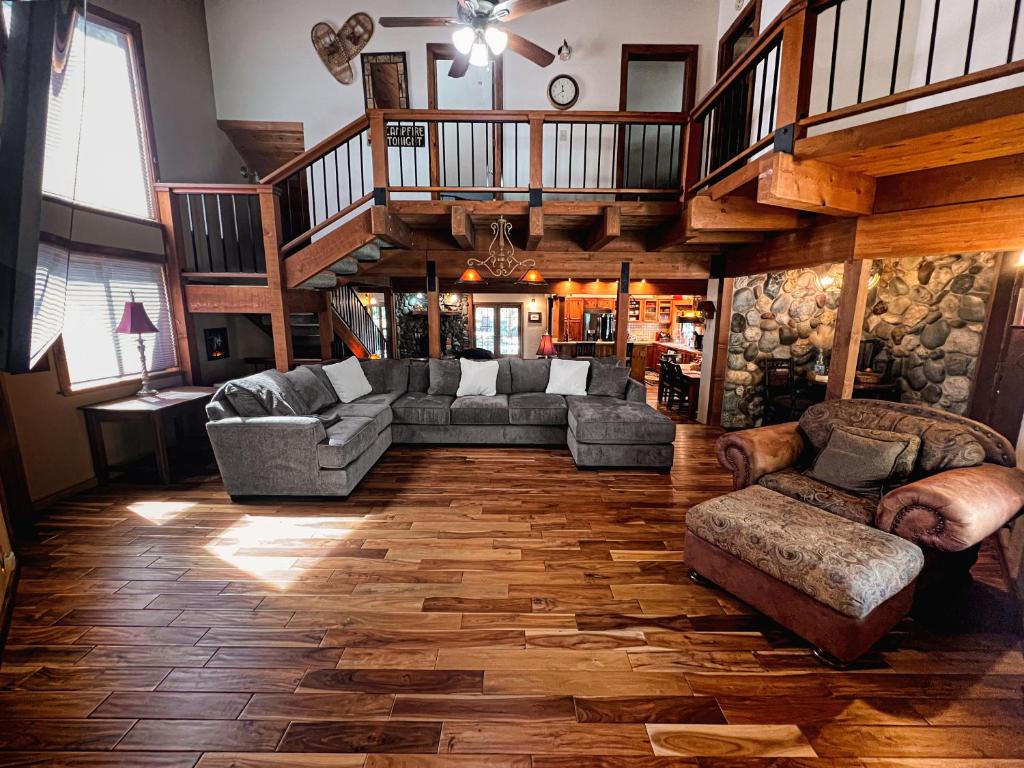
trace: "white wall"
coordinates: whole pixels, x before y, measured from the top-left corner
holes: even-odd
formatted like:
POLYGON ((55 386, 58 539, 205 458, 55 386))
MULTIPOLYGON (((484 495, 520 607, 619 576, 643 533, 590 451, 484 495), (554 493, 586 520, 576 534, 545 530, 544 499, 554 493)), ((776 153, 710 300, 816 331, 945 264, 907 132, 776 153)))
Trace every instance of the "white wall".
MULTIPOLYGON (((206 11, 218 117, 225 119, 293 120, 304 122, 308 147, 364 113, 360 66, 356 66, 357 81, 346 87, 332 78, 311 47, 309 34, 312 24, 325 20, 339 27, 355 11, 371 11, 375 21, 382 15, 451 15, 455 0, 379 0, 370 7, 350 0, 206 0, 206 11)), ((558 73, 571 73, 581 84, 577 110, 618 109, 621 43, 695 43, 701 46, 697 91, 701 93, 713 83, 718 0, 635 0, 627 6, 613 0, 571 0, 510 23, 509 28, 554 52, 565 37, 573 50, 572 60, 541 68, 514 54, 505 54, 505 106, 509 109, 551 109, 546 97, 546 84, 558 73)), ((426 43, 450 41, 450 32, 444 28, 386 29, 377 26, 365 52, 406 51, 409 65, 412 107, 426 108, 426 43)))

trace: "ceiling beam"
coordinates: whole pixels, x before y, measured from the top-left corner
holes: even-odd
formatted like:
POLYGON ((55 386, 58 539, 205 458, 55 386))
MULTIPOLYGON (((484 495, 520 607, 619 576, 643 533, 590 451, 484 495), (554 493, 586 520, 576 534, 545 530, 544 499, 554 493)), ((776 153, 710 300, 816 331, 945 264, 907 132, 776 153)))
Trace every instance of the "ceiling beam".
POLYGON ((371 231, 374 236, 394 246, 407 249, 412 247, 413 243, 412 231, 399 217, 389 212, 387 206, 375 205, 371 207, 371 231))
POLYGON ((959 203, 1020 196, 1024 196, 1024 153, 946 167, 930 169, 879 178, 877 184, 874 213, 885 213, 959 203))
POLYGON ((609 206, 604 209, 603 214, 587 236, 587 251, 600 251, 622 235, 621 224, 621 210, 615 206, 609 206))
POLYGON ((747 198, 739 197, 724 197, 714 201, 708 195, 698 195, 687 203, 686 214, 689 229, 696 233, 707 232, 743 233, 772 232, 799 228, 803 223, 798 213, 786 209, 761 205, 747 198))
POLYGON ((537 250, 540 246, 544 236, 545 231, 544 210, 542 206, 538 206, 529 208, 529 218, 528 235, 526 245, 526 250, 531 251, 537 250))
POLYGON ((829 223, 768 237, 758 245, 734 249, 728 252, 725 261, 725 276, 732 277, 756 274, 768 271, 778 271, 827 263, 844 262, 851 259, 854 253, 854 243, 858 220, 840 219, 829 223))
POLYGON ((686 220, 684 216, 680 216, 652 230, 648 242, 648 249, 652 251, 662 251, 684 245, 688 241, 686 220))
POLYGON ((185 302, 188 313, 224 313, 267 314, 271 308, 271 290, 266 286, 220 285, 187 284, 185 288, 185 302))
POLYGON ((463 206, 453 206, 451 209, 451 230, 452 236, 458 246, 464 250, 472 251, 476 250, 475 239, 475 231, 472 220, 467 209, 463 206))
POLYGON ((771 163, 759 176, 756 201, 763 204, 835 216, 860 216, 872 214, 876 185, 874 178, 825 163, 811 160, 797 161, 792 155, 777 153, 772 156, 771 163))

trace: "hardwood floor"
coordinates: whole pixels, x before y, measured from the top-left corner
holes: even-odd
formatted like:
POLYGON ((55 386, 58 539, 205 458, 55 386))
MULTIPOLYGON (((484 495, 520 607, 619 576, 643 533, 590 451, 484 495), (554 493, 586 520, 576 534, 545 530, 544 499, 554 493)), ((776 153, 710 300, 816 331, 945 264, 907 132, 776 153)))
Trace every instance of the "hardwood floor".
POLYGON ((40 521, 40 541, 26 548, 14 622, 0 674, 0 765, 240 768, 279 766, 558 768, 1024 768, 1024 663, 1013 610, 993 547, 984 548, 971 596, 940 619, 904 622, 852 671, 837 672, 818 666, 807 645, 720 590, 696 586, 686 578, 682 520, 688 506, 729 489, 728 479, 712 457, 715 430, 684 422, 677 426, 676 467, 670 475, 640 472, 579 472, 565 449, 393 448, 348 501, 295 500, 233 505, 211 469, 167 489, 120 483, 62 502, 40 521))

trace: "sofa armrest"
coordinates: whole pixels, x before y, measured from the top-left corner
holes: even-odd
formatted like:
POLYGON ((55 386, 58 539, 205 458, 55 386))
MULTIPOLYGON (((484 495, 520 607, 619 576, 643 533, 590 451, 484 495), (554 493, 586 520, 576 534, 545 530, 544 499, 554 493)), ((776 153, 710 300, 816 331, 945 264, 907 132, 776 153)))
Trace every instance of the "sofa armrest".
POLYGON ((945 471, 897 488, 883 496, 876 512, 875 527, 924 546, 943 551, 952 552, 968 549, 996 531, 1024 510, 1024 471, 989 463, 978 466, 945 471))
POLYGON ((625 394, 625 400, 629 401, 642 403, 646 402, 646 385, 643 383, 631 378, 628 378, 625 394))
POLYGON ((782 470, 795 464, 805 450, 805 441, 798 428, 798 421, 727 433, 716 440, 716 455, 720 464, 733 473, 733 488, 739 490, 755 483, 764 475, 782 470))

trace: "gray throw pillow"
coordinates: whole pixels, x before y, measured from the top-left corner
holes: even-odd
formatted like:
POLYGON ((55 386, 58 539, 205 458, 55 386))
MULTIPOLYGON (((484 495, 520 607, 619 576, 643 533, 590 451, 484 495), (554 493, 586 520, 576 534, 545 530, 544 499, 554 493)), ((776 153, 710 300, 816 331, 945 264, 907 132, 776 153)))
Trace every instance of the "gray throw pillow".
POLYGON ((286 416, 307 415, 311 412, 308 404, 303 400, 289 380, 281 372, 272 369, 224 384, 224 392, 229 402, 240 416, 286 416))
POLYGON ((386 384, 386 365, 387 361, 382 359, 371 359, 369 360, 361 360, 360 365, 372 389, 372 394, 380 394, 387 391, 386 384))
POLYGON ((323 365, 318 363, 307 366, 302 366, 309 369, 316 376, 330 396, 332 405, 340 402, 329 378, 323 369, 323 365))
POLYGON ((429 386, 427 392, 431 395, 445 395, 456 396, 461 377, 461 368, 458 360, 450 360, 430 359, 429 364, 429 386))
POLYGON ((409 360, 388 360, 386 368, 386 392, 394 392, 403 393, 407 391, 409 387, 410 365, 409 360))
POLYGON ((878 497, 887 486, 896 485, 904 482, 913 469, 921 444, 920 438, 909 434, 836 425, 832 430, 826 445, 816 458, 814 464, 805 474, 824 483, 864 496, 878 497))
POLYGON ((593 396, 608 396, 621 399, 625 397, 630 370, 623 366, 608 364, 592 364, 590 368, 590 381, 588 387, 587 394, 593 396))
POLYGON ((427 392, 429 385, 429 368, 427 362, 422 360, 412 360, 409 365, 409 370, 408 391, 413 392, 427 392))
POLYGON ((509 358, 513 393, 544 392, 548 383, 550 372, 550 359, 542 358, 525 360, 518 358, 509 358))
POLYGON ((319 377, 307 366, 301 366, 285 374, 285 376, 291 383, 311 412, 318 412, 336 402, 336 394, 323 385, 319 377))
POLYGON ((498 371, 496 381, 496 393, 507 395, 513 393, 511 366, 511 362, 509 358, 500 358, 498 361, 498 371))

